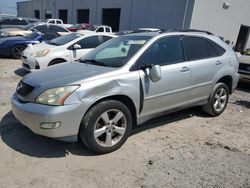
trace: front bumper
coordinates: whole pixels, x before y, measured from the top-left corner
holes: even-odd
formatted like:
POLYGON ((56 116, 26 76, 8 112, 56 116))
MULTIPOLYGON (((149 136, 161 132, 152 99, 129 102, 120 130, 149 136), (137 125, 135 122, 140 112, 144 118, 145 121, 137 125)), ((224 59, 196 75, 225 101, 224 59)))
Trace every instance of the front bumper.
POLYGON ((81 104, 77 104, 58 106, 51 106, 43 105, 35 103, 27 103, 21 102, 18 98, 16 94, 14 94, 11 99, 12 109, 14 115, 23 125, 27 127, 33 132, 40 135, 57 139, 65 141, 76 141, 80 125, 83 115, 81 104), (44 129, 40 128, 40 124, 44 122, 61 122, 60 127, 53 129, 44 129), (68 140, 69 137, 74 139, 68 140))
POLYGON ((243 80, 245 80, 250 81, 250 71, 238 70, 240 71, 238 71, 240 75, 240 79, 243 80))
POLYGON ((10 49, 9 47, 4 47, 6 48, 0 48, 0 56, 6 56, 10 57, 11 56, 10 49))

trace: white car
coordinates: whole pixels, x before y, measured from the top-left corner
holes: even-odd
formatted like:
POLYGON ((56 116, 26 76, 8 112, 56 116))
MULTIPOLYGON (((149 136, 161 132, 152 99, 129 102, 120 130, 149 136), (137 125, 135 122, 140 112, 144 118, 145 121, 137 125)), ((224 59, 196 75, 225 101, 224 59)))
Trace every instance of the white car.
POLYGON ((28 71, 33 71, 42 69, 52 65, 61 63, 66 62, 72 62, 79 59, 84 55, 90 51, 104 42, 112 38, 116 37, 115 35, 105 34, 101 34, 93 33, 84 35, 77 33, 70 33, 70 34, 59 37, 52 40, 48 43, 42 43, 34 45, 29 45, 23 52, 21 58, 23 64, 22 65, 23 68, 28 71))
POLYGON ((82 34, 91 33, 108 33, 112 34, 112 28, 108 26, 102 25, 92 25, 94 26, 87 28, 89 29, 82 30, 78 30, 77 32, 82 34))

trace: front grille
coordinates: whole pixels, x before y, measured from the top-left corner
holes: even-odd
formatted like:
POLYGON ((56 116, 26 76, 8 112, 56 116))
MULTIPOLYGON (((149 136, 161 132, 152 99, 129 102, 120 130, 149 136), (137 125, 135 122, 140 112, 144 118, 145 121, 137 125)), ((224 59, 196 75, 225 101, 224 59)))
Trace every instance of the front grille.
POLYGON ((25 83, 22 81, 20 81, 17 86, 16 91, 20 96, 25 97, 34 89, 34 87, 25 83))
POLYGON ((250 64, 246 64, 240 63, 239 66, 239 70, 249 71, 250 73, 250 64))

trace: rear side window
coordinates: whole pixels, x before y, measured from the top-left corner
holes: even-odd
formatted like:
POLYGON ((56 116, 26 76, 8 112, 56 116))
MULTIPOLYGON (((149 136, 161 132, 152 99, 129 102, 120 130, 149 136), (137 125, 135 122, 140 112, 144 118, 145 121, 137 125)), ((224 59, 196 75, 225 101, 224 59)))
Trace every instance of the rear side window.
POLYGON ((106 27, 106 32, 111 32, 110 29, 111 28, 106 27))
POLYGON ((217 49, 219 48, 221 48, 224 50, 222 47, 218 47, 218 45, 211 41, 205 38, 200 37, 186 36, 184 38, 184 43, 187 56, 188 60, 195 60, 207 58, 210 58, 222 55, 223 54, 221 49, 217 49))
POLYGON ((88 37, 81 40, 76 43, 79 44, 81 47, 81 49, 96 48, 98 45, 99 47, 100 42, 99 41, 99 36, 90 36, 92 37, 88 37))
POLYGON ((210 45, 212 46, 215 51, 217 55, 218 56, 222 56, 226 51, 226 50, 216 43, 210 40, 209 41, 210 45))

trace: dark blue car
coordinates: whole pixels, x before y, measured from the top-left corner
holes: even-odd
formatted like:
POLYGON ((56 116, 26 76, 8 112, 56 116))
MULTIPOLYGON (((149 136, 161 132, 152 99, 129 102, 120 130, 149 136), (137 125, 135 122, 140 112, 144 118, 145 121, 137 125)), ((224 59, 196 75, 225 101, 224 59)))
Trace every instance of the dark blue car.
POLYGON ((46 42, 52 40, 52 39, 57 37, 61 35, 54 33, 41 33, 37 31, 22 37, 13 37, 1 38, 0 41, 0 56, 10 56, 13 58, 17 59, 21 57, 21 54, 23 51, 28 45, 29 44, 36 44, 41 42, 44 41, 46 42))

